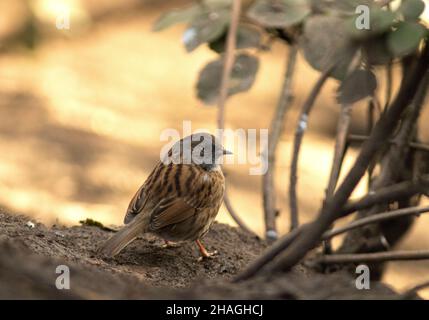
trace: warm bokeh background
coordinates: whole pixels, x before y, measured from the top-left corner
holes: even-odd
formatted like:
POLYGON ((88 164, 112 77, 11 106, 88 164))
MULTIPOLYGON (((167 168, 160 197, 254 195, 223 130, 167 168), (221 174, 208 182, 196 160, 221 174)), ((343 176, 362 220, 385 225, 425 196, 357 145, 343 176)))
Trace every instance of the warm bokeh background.
MULTIPOLYGON (((132 195, 141 184, 159 158, 159 150, 166 143, 160 140, 160 132, 168 127, 182 130, 182 121, 191 119, 193 128, 215 129, 216 108, 202 105, 195 97, 194 86, 198 71, 217 55, 203 47, 187 55, 181 43, 182 25, 160 33, 151 33, 151 24, 163 11, 190 1, 96 0, 33 0, 2 0, 0 4, 0 137, 0 205, 46 223, 77 224, 80 219, 91 218, 109 224, 121 224, 124 212, 132 195), (55 28, 55 16, 63 4, 72 7, 71 29, 62 31, 55 28), (39 33, 31 39, 36 41, 33 49, 24 48, 16 39, 29 34, 28 20, 37 23, 39 33), (25 3, 31 3, 31 9, 25 3)), ((312 219, 321 203, 331 162, 338 109, 334 99, 336 83, 332 80, 325 88, 310 119, 310 129, 305 138, 299 171, 300 207, 303 221, 312 219)), ((250 92, 235 96, 229 100, 227 110, 227 128, 267 128, 278 97, 287 51, 281 44, 274 44, 272 50, 261 54, 260 69, 254 86, 250 92)), ((296 82, 296 97, 278 152, 277 176, 278 198, 281 215, 278 222, 280 231, 284 232, 288 229, 287 190, 292 134, 298 109, 318 75, 300 58, 296 82)), ((232 202, 237 211, 256 232, 262 234, 263 226, 260 176, 250 176, 246 165, 228 165, 227 170, 232 202)), ((429 262, 398 262, 390 265, 385 280, 400 290, 429 278, 429 262)), ((427 248, 429 244, 429 219, 423 216, 400 245, 401 249, 427 248)), ((364 105, 355 105, 353 133, 363 132, 364 105)), ((217 220, 233 224, 223 207, 217 220)), ((352 164, 356 150, 351 150, 346 161, 347 167, 352 164)), ((423 130, 422 138, 429 141, 429 130, 423 130)), ((428 119, 426 109, 422 119, 428 119)), ((356 196, 364 190, 358 187, 356 196)))

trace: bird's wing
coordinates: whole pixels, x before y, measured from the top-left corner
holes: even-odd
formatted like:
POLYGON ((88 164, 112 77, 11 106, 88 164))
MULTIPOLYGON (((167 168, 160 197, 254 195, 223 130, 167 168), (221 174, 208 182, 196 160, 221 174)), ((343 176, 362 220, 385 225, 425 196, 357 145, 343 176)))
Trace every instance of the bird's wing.
POLYGON ((127 223, 133 220, 137 217, 144 211, 150 214, 151 228, 156 229, 180 222, 192 216, 200 209, 215 205, 210 197, 215 188, 212 188, 213 182, 208 175, 207 178, 200 178, 201 174, 207 174, 204 170, 197 167, 182 165, 184 166, 177 167, 175 171, 168 171, 167 167, 160 164, 148 178, 144 185, 137 191, 130 203, 126 214, 124 222, 127 223), (170 172, 170 175, 165 173, 170 172), (156 190, 163 190, 159 192, 156 190), (174 187, 170 186, 174 184, 174 187), (170 177, 170 179, 165 178, 170 177))
POLYGON ((147 197, 145 195, 145 185, 142 185, 133 197, 128 207, 126 214, 124 218, 124 223, 127 224, 130 222, 141 212, 145 205, 147 197))
POLYGON ((153 188, 153 184, 158 183, 159 177, 163 169, 163 165, 160 161, 151 173, 146 180, 144 184, 140 187, 131 200, 127 209, 126 214, 124 218, 124 223, 127 224, 133 220, 138 214, 142 212, 146 205, 148 201, 148 194, 153 188))
POLYGON ((154 231, 170 225, 178 223, 187 219, 194 215, 198 209, 190 205, 186 200, 186 198, 178 197, 167 199, 161 201, 154 210, 151 215, 150 224, 150 229, 154 231))

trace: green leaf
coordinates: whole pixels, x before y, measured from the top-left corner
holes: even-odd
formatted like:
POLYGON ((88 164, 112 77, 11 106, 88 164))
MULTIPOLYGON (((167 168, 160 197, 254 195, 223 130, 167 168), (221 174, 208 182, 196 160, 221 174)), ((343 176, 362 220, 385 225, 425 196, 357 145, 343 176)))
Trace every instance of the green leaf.
POLYGON ((397 29, 389 34, 387 40, 388 46, 390 51, 393 55, 397 57, 401 57, 409 54, 415 51, 418 47, 422 39, 427 35, 428 31, 425 27, 416 23, 404 22, 399 25, 397 29))
POLYGON ((361 18, 360 15, 357 14, 346 22, 346 28, 348 32, 353 38, 358 39, 362 39, 379 35, 384 33, 390 30, 395 20, 395 14, 390 11, 386 10, 373 6, 369 11, 369 29, 364 29, 360 26, 359 22, 361 18))
POLYGON ((288 0, 270 1, 258 0, 251 6, 247 12, 247 16, 264 27, 277 28, 284 28, 301 23, 311 12, 311 8, 307 0, 288 0))
POLYGON ((355 55, 358 47, 351 41, 349 36, 343 27, 345 21, 337 16, 314 15, 309 18, 305 21, 303 34, 300 41, 300 45, 303 51, 304 56, 311 66, 317 70, 324 71, 332 65, 336 61, 336 66, 331 74, 335 79, 343 79, 347 72, 348 67, 355 55))
MULTIPOLYGON (((230 96, 250 89, 254 82, 257 71, 259 66, 259 62, 257 58, 253 56, 245 54, 236 55, 231 75, 228 91, 228 96, 230 96)), ((206 104, 215 104, 217 101, 219 96, 224 60, 222 58, 217 60, 213 61, 208 64, 201 70, 197 84, 197 97, 206 104)))
POLYGON ((230 11, 224 8, 222 9, 213 9, 203 13, 197 16, 193 19, 183 35, 183 41, 187 51, 190 52, 197 48, 200 45, 207 42, 210 42, 218 38, 223 34, 227 27, 230 15, 230 11))
MULTIPOLYGON (((256 28, 248 26, 239 25, 237 32, 236 49, 259 48, 261 41, 261 33, 256 28)), ((227 29, 222 35, 222 36, 209 43, 209 48, 218 53, 221 53, 225 51, 227 34, 227 29)))
POLYGON ((167 12, 159 17, 157 21, 154 24, 152 28, 153 31, 160 31, 173 25, 179 23, 185 23, 190 21, 202 11, 202 9, 199 5, 195 5, 181 9, 177 9, 167 12))
POLYGON ((337 99, 338 103, 343 104, 351 104, 368 97, 373 95, 377 87, 377 80, 373 72, 369 71, 371 70, 356 69, 347 76, 342 82, 337 92, 337 99))
POLYGON ((400 6, 397 11, 397 13, 401 15, 405 20, 410 21, 417 21, 422 13, 424 12, 425 7, 425 3, 421 0, 403 0, 400 6))

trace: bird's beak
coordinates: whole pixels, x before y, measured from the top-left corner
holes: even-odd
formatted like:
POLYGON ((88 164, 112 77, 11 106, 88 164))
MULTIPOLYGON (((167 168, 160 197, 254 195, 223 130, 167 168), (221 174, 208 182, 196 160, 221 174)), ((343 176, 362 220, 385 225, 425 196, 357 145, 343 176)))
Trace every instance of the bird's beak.
POLYGON ((229 151, 224 149, 223 152, 224 155, 230 155, 234 153, 230 151, 229 151))

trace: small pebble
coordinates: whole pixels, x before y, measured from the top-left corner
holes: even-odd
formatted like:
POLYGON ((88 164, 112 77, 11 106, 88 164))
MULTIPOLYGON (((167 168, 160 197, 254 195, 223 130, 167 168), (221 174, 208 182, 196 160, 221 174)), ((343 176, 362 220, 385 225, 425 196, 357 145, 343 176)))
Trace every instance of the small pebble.
POLYGON ((26 223, 26 226, 32 229, 36 226, 35 225, 33 222, 29 221, 26 223))

